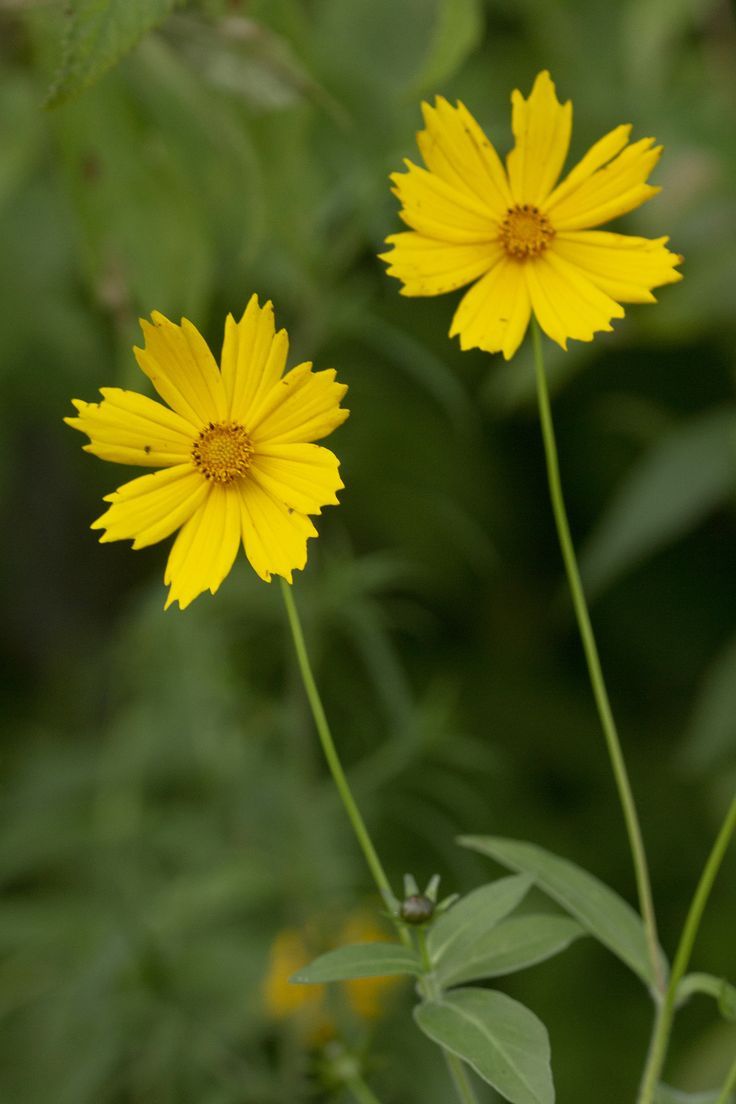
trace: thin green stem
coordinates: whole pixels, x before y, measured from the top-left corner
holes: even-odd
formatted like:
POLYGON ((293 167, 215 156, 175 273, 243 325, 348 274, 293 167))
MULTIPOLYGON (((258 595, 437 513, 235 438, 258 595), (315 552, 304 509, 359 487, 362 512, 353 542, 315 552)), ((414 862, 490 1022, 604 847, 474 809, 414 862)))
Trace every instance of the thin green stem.
POLYGON ((731 1094, 736 1087, 736 1058, 734 1061, 728 1073, 725 1081, 718 1098, 716 1104, 729 1104, 731 1098, 731 1094))
MULTIPOLYGON (((334 743, 310 664, 300 620, 290 586, 282 580, 282 592, 301 675, 315 724, 330 771, 370 870, 387 907, 393 913, 396 900, 349 786, 334 743)), ((443 1049, 449 1072, 462 1104, 478 1104, 462 1061, 443 1049)), ((439 996, 436 980, 433 975, 424 937, 420 931, 419 945, 427 973, 423 979, 426 983, 425 992, 428 998, 439 996)), ((355 1077, 346 1085, 361 1104, 374 1104, 376 1098, 362 1080, 355 1077)), ((412 945, 411 937, 404 924, 398 924, 397 929, 402 942, 408 946, 412 945)))
MULTIPOLYGON (((477 1104, 477 1100, 465 1065, 462 1060, 443 1047, 441 1047, 449 1073, 460 1101, 464 1104, 477 1104)), ((435 976, 427 944, 424 928, 418 927, 415 931, 417 947, 421 958, 424 971, 421 981, 421 990, 427 1000, 441 1000, 441 989, 435 976)))
POLYGON ((351 1078, 346 1082, 346 1086, 350 1092, 357 1104, 380 1104, 378 1098, 360 1076, 356 1076, 351 1078))
MULTIPOLYGON (((281 580, 281 587, 302 680, 326 760, 346 812, 350 820, 354 832, 377 887, 387 907, 393 912, 395 901, 389 882, 352 793, 340 761, 311 668, 300 619, 293 597, 291 587, 285 580, 281 580)), ((404 934, 404 943, 410 942, 408 935, 404 934)))
MULTIPOLYGON (((716 877, 731 838, 736 828, 736 794, 732 800, 721 828, 705 865, 691 903, 678 945, 661 1012, 655 1023, 648 1059, 643 1075, 638 1104, 652 1104, 657 1084, 660 1079, 666 1055, 676 1004, 678 986, 687 969, 703 914, 716 877)), ((724 1101, 734 1083, 727 1080, 724 1101)))
POLYGON ((556 443, 543 360, 541 335, 537 322, 532 318, 532 330, 538 401, 552 507, 571 594, 588 668, 592 689, 605 738, 625 821, 635 872, 641 914, 645 929, 654 989, 659 996, 665 992, 665 979, 658 939, 648 866, 637 812, 619 739, 610 704, 582 585, 562 492, 556 443))

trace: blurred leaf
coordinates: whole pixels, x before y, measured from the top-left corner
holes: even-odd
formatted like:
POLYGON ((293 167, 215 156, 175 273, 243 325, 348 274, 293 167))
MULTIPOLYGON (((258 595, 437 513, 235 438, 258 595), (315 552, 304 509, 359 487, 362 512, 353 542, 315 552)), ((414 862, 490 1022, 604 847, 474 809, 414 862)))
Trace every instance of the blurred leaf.
POLYGON ((288 980, 295 984, 314 984, 360 978, 407 974, 421 975, 422 971, 421 963, 416 953, 402 944, 376 943, 348 945, 328 952, 301 969, 288 980))
POLYGON ((734 752, 736 745, 736 638, 730 641, 712 663, 704 679, 697 697, 688 729, 685 747, 685 757, 688 764, 699 769, 710 768, 734 752))
POLYGON ((549 1041, 545 1027, 531 1011, 505 994, 489 990, 468 988, 453 991, 444 995, 441 1000, 423 1003, 415 1008, 414 1017, 421 1030, 432 1040, 470 1064, 474 1070, 512 1104, 553 1104, 555 1096, 550 1065, 549 1041))
POLYGON ((47 106, 55 106, 81 93, 113 66, 151 29, 164 21, 180 0, 77 0, 69 9, 61 63, 47 97, 47 106))
POLYGON ((471 943, 464 943, 461 951, 448 956, 438 964, 438 975, 443 986, 451 986, 477 979, 503 976, 536 964, 560 952, 585 933, 579 924, 565 916, 531 914, 510 917, 471 943))
POLYGON ((538 887, 555 900, 573 916, 594 936, 625 963, 649 986, 653 982, 644 928, 640 918, 630 905, 597 878, 570 862, 529 843, 495 837, 461 837, 459 841, 462 845, 489 856, 504 865, 531 875, 538 887))
POLYGON ((511 875, 478 888, 462 898, 438 919, 429 932, 428 946, 433 964, 454 963, 463 960, 463 949, 482 935, 512 911, 521 901, 531 886, 534 879, 525 875, 511 875))
POLYGON ((637 464, 608 507, 600 523, 588 541, 581 558, 581 568, 588 595, 598 594, 621 574, 692 528, 728 497, 736 484, 736 409, 723 407, 682 425, 647 452, 637 464))
POLYGON ((733 1094, 729 1094, 724 1100, 718 1090, 710 1092, 684 1092, 673 1088, 660 1082, 657 1087, 655 1095, 655 1104, 733 1104, 736 1098, 733 1094))
POLYGON ((419 96, 426 90, 432 92, 455 72, 472 50, 478 45, 484 31, 484 17, 483 8, 479 0, 440 0, 430 43, 422 66, 408 94, 412 96, 419 96))

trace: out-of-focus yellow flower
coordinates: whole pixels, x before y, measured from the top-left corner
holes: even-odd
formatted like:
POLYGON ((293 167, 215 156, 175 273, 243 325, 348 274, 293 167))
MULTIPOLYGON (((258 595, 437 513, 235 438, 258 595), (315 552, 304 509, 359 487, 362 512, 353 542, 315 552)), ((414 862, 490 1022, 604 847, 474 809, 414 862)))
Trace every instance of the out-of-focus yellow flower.
POLYGON ((157 542, 179 530, 168 559, 164 582, 170 586, 166 607, 177 600, 182 610, 206 589, 214 594, 231 569, 241 543, 256 574, 268 582, 275 573, 292 582, 292 571, 305 567, 307 539, 318 534, 308 515, 319 515, 323 506, 337 503, 336 492, 343 487, 335 454, 313 442, 326 436, 349 416, 339 403, 348 388, 336 382, 334 369, 314 373, 310 363, 302 363, 284 375, 288 349, 286 330, 276 332, 272 304, 261 307, 255 294, 239 322, 227 316, 220 368, 201 335, 186 318, 178 326, 154 311, 151 323, 141 320, 146 348, 134 350, 139 365, 168 407, 136 392, 102 387, 103 402, 73 401, 78 415, 64 419, 91 439, 84 448, 107 461, 162 469, 127 483, 105 498, 112 505, 91 527, 104 530, 101 541, 131 539, 135 550, 157 542))
MULTIPOLYGON (((356 1015, 365 1020, 377 1020, 385 1012, 388 996, 401 980, 398 976, 354 979, 343 983, 350 1006, 356 1015)), ((341 944, 366 943, 386 941, 386 933, 376 923, 369 913, 354 913, 347 921, 341 933, 341 944)))
MULTIPOLYGON (((337 1032, 330 1010, 327 988, 322 985, 291 985, 288 979, 316 955, 308 948, 303 932, 289 927, 279 932, 271 946, 267 970, 263 984, 264 1009, 269 1017, 278 1021, 293 1020, 311 1044, 323 1043, 337 1032)), ((377 1020, 386 1011, 387 996, 400 980, 396 977, 354 979, 341 983, 340 987, 350 1011, 362 1021, 377 1020)), ((367 912, 357 911, 349 916, 341 930, 334 946, 385 941, 386 933, 367 912)))
POLYGON ((565 349, 568 338, 590 341, 596 332, 611 330, 611 320, 625 315, 621 304, 655 302, 652 288, 682 279, 675 267, 683 258, 665 248, 668 238, 648 239, 592 229, 641 205, 660 190, 646 182, 662 151, 650 137, 629 144, 631 125, 620 125, 596 142, 561 182, 557 182, 568 153, 572 126, 572 103, 559 103, 548 71, 540 72, 526 101, 518 90, 512 92, 512 127, 515 143, 504 167, 493 145, 465 106, 437 97, 434 107, 422 104, 426 128, 416 136, 426 169, 407 161, 407 172, 393 174, 394 190, 402 204, 400 216, 411 229, 388 237, 393 250, 382 255, 406 296, 433 296, 476 282, 462 299, 453 319, 450 336, 459 335, 463 350, 476 347, 511 358, 524 337, 533 311, 543 331, 565 349))

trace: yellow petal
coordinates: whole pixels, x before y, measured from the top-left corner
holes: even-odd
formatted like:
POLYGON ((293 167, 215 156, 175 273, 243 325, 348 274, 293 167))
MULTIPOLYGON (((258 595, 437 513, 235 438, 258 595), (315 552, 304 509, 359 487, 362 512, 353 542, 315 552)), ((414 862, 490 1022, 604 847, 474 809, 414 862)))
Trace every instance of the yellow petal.
POLYGON ((597 331, 611 331, 610 319, 624 317, 624 309, 591 282, 582 271, 549 250, 539 258, 523 266, 529 289, 533 311, 542 329, 565 350, 569 338, 590 342, 597 331))
POLYGON ((554 190, 546 201, 544 209, 548 210, 565 198, 596 171, 617 155, 627 145, 632 128, 630 124, 622 124, 605 135, 593 145, 554 190))
POLYGON ((269 583, 273 574, 278 574, 291 583, 293 570, 304 568, 307 557, 306 542, 309 537, 316 536, 317 532, 309 518, 279 502, 253 480, 243 479, 232 485, 238 488, 240 496, 242 538, 247 558, 258 575, 269 583))
POLYGON ((185 608, 200 594, 207 589, 214 594, 230 570, 236 557, 240 541, 240 510, 239 497, 236 483, 226 486, 212 485, 207 488, 209 492, 203 503, 181 530, 172 547, 167 564, 164 581, 170 588, 165 608, 178 601, 181 610, 185 608))
POLYGON ((646 138, 625 147, 614 159, 583 179, 574 187, 568 187, 568 182, 564 180, 558 193, 552 194, 545 210, 557 231, 576 230, 593 227, 633 210, 659 192, 660 188, 645 183, 661 154, 662 146, 653 147, 654 138, 646 138))
POLYGON ((90 442, 84 449, 106 460, 134 465, 157 467, 179 465, 190 460, 193 437, 190 425, 176 413, 144 395, 116 388, 101 388, 102 402, 88 403, 81 400, 72 400, 79 416, 64 418, 66 423, 89 436, 90 442))
POLYGON ((499 258, 502 248, 496 243, 466 244, 450 244, 413 232, 401 232, 386 239, 393 247, 392 251, 381 254, 380 258, 389 264, 388 274, 402 280, 404 285, 400 292, 407 296, 427 296, 440 294, 463 286, 488 271, 499 258))
POLYGON ((460 335, 461 349, 480 348, 490 352, 502 351, 505 358, 510 359, 518 348, 527 329, 531 312, 529 295, 523 272, 524 264, 514 259, 503 257, 498 264, 465 294, 453 318, 450 336, 460 335))
POLYGON ((335 383, 335 370, 312 372, 309 362, 294 368, 275 384, 252 411, 247 424, 248 432, 257 451, 265 444, 304 443, 322 438, 331 432, 348 417, 348 411, 340 408, 339 404, 347 389, 346 385, 335 383))
POLYGON ((601 231, 579 231, 559 234, 553 242, 552 251, 584 272, 589 279, 605 293, 620 302, 644 303, 656 301, 651 289, 663 285, 679 281, 683 275, 674 267, 682 262, 682 257, 666 249, 668 238, 650 239, 601 231))
POLYGON ((512 194, 516 203, 542 206, 557 181, 568 152, 572 125, 572 104, 568 100, 564 105, 559 102, 549 72, 545 70, 538 74, 528 101, 517 90, 512 93, 512 128, 516 144, 506 159, 512 194))
POLYGON ((206 343, 195 327, 185 319, 177 326, 158 312, 152 312, 153 325, 142 318, 141 325, 146 342, 145 349, 133 348, 140 368, 151 380, 160 396, 198 431, 210 421, 223 420, 226 416, 226 399, 221 375, 206 343))
POLYGON ((233 420, 245 423, 252 408, 284 373, 288 351, 288 336, 284 329, 276 333, 273 307, 270 301, 261 308, 257 296, 253 294, 239 323, 229 314, 226 321, 221 361, 223 383, 227 398, 228 416, 233 420))
POLYGON ((395 186, 393 190, 402 203, 401 219, 414 230, 446 242, 483 242, 496 238, 499 216, 490 207, 436 175, 406 160, 407 169, 406 173, 395 173, 390 176, 395 186))
POLYGON ((455 108, 442 97, 436 97, 435 107, 423 102, 422 107, 426 128, 417 135, 418 146, 428 169, 453 189, 454 193, 462 193, 467 203, 476 209, 479 202, 492 219, 500 220, 512 201, 505 170, 492 144, 463 103, 459 102, 455 108))
POLYGON ((296 511, 306 514, 320 514, 322 506, 338 503, 336 492, 344 486, 339 474, 339 462, 334 454, 324 447, 314 444, 283 444, 269 446, 254 456, 249 476, 274 498, 296 511))
POLYGON ((105 530, 100 542, 129 539, 134 541, 133 548, 138 549, 157 542, 168 536, 188 520, 207 495, 208 484, 201 475, 188 463, 141 476, 127 483, 104 499, 112 505, 90 528, 105 530))

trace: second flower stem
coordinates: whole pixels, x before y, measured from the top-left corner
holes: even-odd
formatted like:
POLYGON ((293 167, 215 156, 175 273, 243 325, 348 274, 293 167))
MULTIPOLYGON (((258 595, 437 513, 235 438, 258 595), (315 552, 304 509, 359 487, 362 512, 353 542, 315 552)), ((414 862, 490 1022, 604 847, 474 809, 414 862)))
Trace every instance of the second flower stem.
POLYGON ((645 929, 654 988, 659 997, 665 992, 666 984, 660 951, 647 861, 637 812, 619 739, 608 696, 573 545, 562 491, 557 450, 543 359, 541 334, 536 320, 532 319, 532 331, 538 403, 546 460, 551 501, 559 540, 594 697, 603 730, 623 813, 634 865, 641 914, 645 929))

